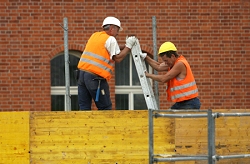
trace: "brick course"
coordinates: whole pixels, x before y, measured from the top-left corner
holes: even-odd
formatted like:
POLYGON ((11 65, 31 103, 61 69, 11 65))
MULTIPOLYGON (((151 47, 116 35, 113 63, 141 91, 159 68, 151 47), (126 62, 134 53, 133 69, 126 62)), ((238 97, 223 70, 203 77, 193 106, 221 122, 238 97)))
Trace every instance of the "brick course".
MULTIPOLYGON (((37 110, 50 111, 50 61, 55 55, 63 50, 63 30, 59 24, 63 24, 63 18, 68 17, 69 32, 69 49, 82 51, 87 40, 92 33, 99 30, 104 18, 111 15, 120 19, 124 30, 118 35, 118 42, 124 45, 126 34, 136 34, 140 41, 142 49, 153 55, 152 22, 152 16, 156 16, 157 26, 157 48, 165 41, 171 41, 176 44, 179 54, 184 55, 190 63, 198 86, 203 109, 250 109, 250 7, 250 0, 210 0, 206 1, 198 0, 156 0, 152 1, 112 0, 23 0, 1 0, 0 5, 0 105, 0 111, 37 110)), ((161 109, 166 109, 172 104, 166 101, 165 85, 160 84, 159 88, 161 109)), ((110 81, 113 102, 114 104, 114 78, 110 81)))

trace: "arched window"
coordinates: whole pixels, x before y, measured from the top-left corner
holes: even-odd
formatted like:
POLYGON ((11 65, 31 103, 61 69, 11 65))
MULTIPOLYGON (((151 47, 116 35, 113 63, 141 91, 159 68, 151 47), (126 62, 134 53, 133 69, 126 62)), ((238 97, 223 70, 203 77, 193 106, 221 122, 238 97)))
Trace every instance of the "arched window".
MULTIPOLYGON (((64 52, 62 52, 57 55, 51 60, 51 110, 54 111, 64 111, 66 107, 66 100, 65 79, 65 67, 64 52)), ((77 65, 81 54, 81 52, 77 51, 69 51, 69 59, 70 63, 69 64, 70 80, 70 84, 71 104, 71 109, 74 111, 79 109, 78 105, 77 88, 77 82, 74 77, 73 72, 77 69, 77 65)))

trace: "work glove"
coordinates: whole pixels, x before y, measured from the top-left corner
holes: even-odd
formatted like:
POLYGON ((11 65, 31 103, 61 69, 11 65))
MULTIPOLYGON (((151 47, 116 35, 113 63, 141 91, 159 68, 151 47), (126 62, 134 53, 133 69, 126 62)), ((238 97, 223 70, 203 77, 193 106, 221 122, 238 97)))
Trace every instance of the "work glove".
POLYGON ((128 36, 130 37, 126 37, 126 42, 125 46, 130 49, 132 48, 135 43, 137 38, 134 36, 128 36))
POLYGON ((140 53, 141 58, 144 60, 146 58, 147 54, 148 53, 140 53))

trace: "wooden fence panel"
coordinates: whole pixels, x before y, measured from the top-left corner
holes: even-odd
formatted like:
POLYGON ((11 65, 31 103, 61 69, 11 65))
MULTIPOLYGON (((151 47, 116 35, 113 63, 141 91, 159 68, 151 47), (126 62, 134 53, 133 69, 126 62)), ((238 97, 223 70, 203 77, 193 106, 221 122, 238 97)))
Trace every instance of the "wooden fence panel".
POLYGON ((29 164, 29 112, 0 112, 0 164, 29 164))
MULTIPOLYGON (((100 111, 56 112, 0 112, 0 164, 61 164, 79 163, 94 164, 143 164, 148 163, 148 111, 133 111, 126 110, 122 111, 100 111)), ((154 118, 154 154, 207 155, 207 118, 154 118)), ((250 121, 249 117, 218 117, 215 123, 216 155, 223 155, 250 154, 250 121)), ((241 158, 216 161, 219 164, 250 164, 250 158, 241 158)), ((207 161, 182 161, 174 163, 183 164, 206 164, 207 161)), ((240 110, 236 111, 230 110, 216 110, 216 112, 240 112, 250 112, 250 110, 240 110)))
MULTIPOLYGON (((95 111, 73 112, 31 112, 30 129, 31 127, 30 138, 31 163, 39 164, 40 163, 60 164, 67 163, 106 164, 120 164, 124 163, 137 164, 143 164, 148 163, 148 111, 130 111, 95 111)), ((161 153, 163 152, 174 153, 174 135, 173 122, 166 120, 155 120, 155 152, 161 153)))

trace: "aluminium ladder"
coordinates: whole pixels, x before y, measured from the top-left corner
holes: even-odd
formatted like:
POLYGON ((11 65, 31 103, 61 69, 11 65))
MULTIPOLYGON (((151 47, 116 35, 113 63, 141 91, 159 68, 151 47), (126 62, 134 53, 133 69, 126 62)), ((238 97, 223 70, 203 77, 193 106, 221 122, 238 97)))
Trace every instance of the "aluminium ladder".
POLYGON ((148 109, 154 110, 158 110, 157 102, 156 101, 153 91, 150 81, 145 75, 145 71, 147 71, 146 64, 145 66, 145 61, 141 58, 140 54, 142 53, 138 38, 136 41, 134 45, 131 50, 131 54, 132 54, 135 65, 138 75, 142 88, 144 96, 148 109))

